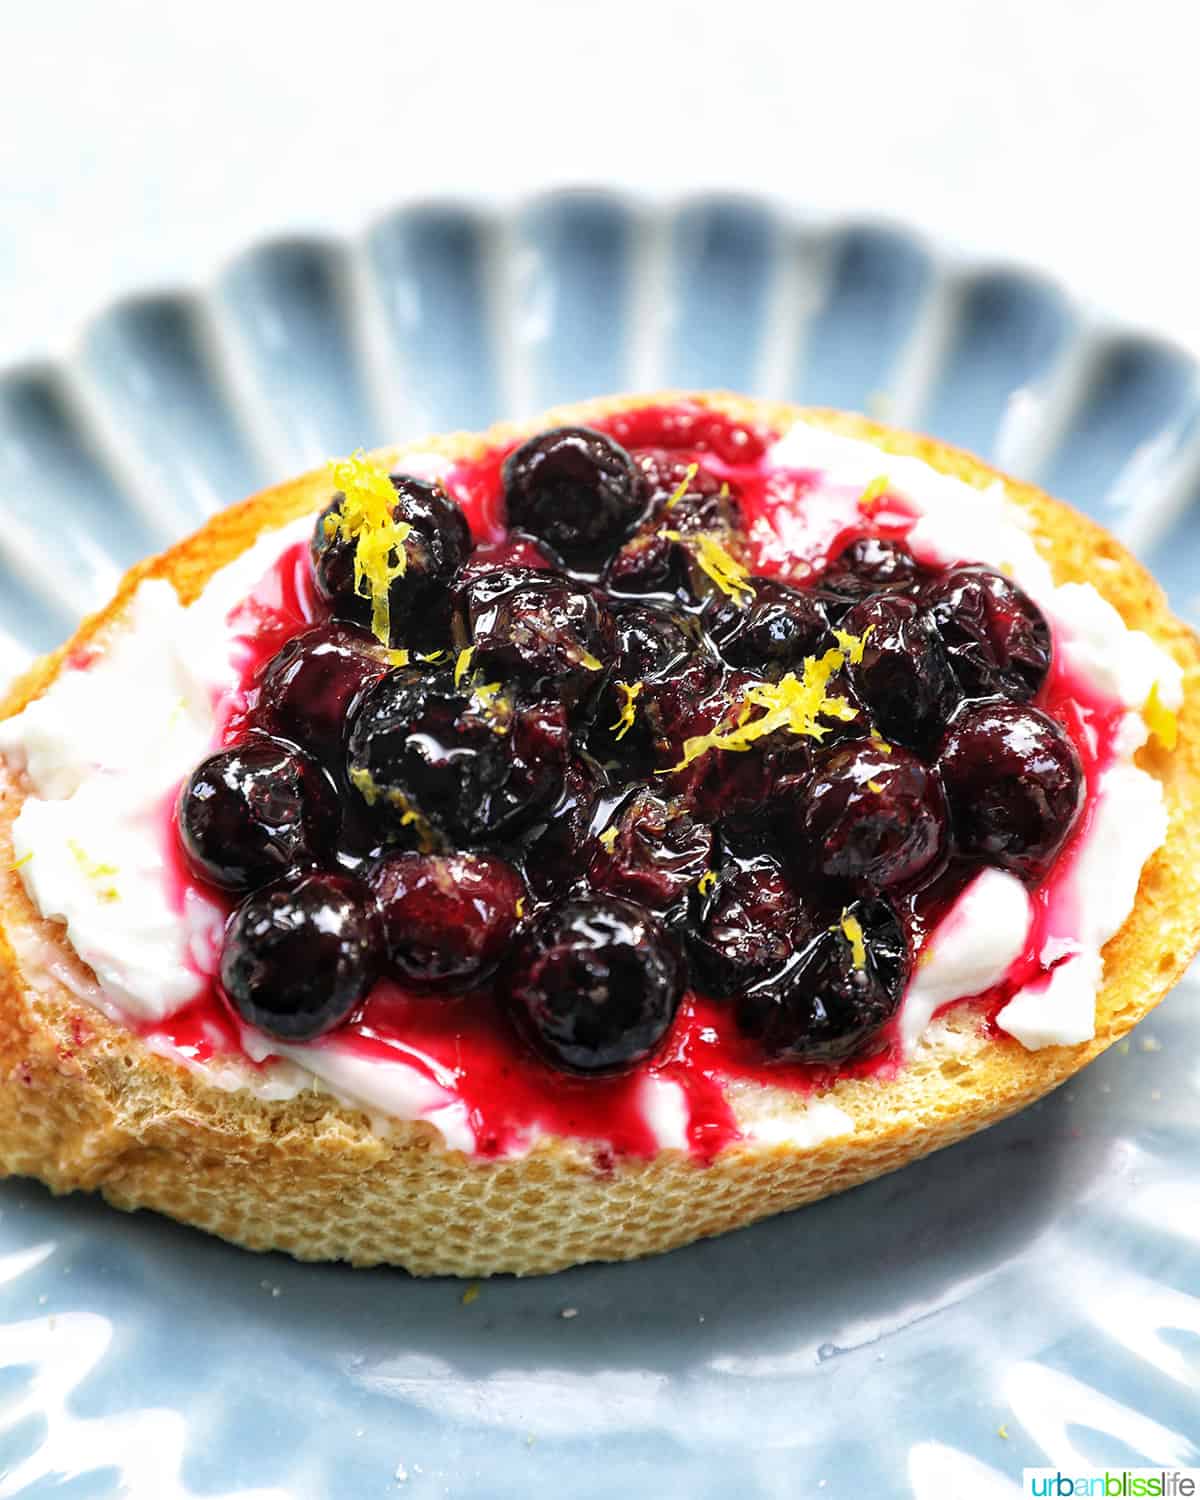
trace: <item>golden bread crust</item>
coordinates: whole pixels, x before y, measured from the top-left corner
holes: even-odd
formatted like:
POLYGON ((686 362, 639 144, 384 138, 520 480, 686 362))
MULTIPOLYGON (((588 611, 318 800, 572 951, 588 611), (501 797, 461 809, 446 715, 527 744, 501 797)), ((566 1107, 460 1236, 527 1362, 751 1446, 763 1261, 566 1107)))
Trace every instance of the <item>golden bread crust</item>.
MULTIPOLYGON (((436 438, 380 452, 390 464, 417 450, 468 459, 514 435, 683 396, 781 432, 799 417, 923 460, 978 487, 1002 477, 1008 493, 1027 513, 1057 581, 1091 581, 1132 626, 1149 632, 1184 668, 1186 698, 1175 752, 1146 747, 1139 760, 1163 782, 1170 818, 1169 836, 1144 870, 1135 910, 1107 947, 1094 1041, 1028 1053, 1015 1041, 983 1038, 969 1006, 951 1012, 938 1041, 924 1046, 894 1080, 843 1079, 825 1096, 854 1119, 854 1134, 803 1149, 791 1144, 736 1143, 707 1166, 676 1150, 645 1160, 623 1158, 602 1172, 575 1142, 547 1138, 523 1159, 485 1160, 450 1151, 430 1125, 401 1123, 380 1134, 364 1114, 314 1090, 276 1103, 213 1088, 179 1064, 160 1057, 77 995, 92 977, 64 946, 59 928, 38 918, 12 865, 11 825, 23 798, 20 777, 0 773, 0 1171, 37 1177, 58 1192, 94 1188, 122 1209, 149 1207, 255 1250, 280 1249, 302 1258, 398 1264, 417 1274, 539 1273, 594 1259, 626 1259, 672 1248, 847 1189, 966 1136, 1037 1100, 1129 1030, 1173 985, 1200 944, 1200 648, 1147 572, 1102 528, 1033 487, 1010 480, 960 450, 853 416, 723 395, 672 392, 592 402, 554 411, 527 425, 436 438), (54 956, 53 974, 27 957, 32 951, 54 956)), ((11 690, 0 717, 17 712, 52 681, 67 654, 106 631, 142 578, 169 577, 186 602, 264 530, 321 507, 331 488, 320 471, 276 487, 220 514, 192 537, 129 571, 111 605, 83 623, 68 645, 38 662, 11 690)), ((738 1114, 788 1113, 804 1106, 785 1091, 744 1088, 734 1096, 738 1114)))

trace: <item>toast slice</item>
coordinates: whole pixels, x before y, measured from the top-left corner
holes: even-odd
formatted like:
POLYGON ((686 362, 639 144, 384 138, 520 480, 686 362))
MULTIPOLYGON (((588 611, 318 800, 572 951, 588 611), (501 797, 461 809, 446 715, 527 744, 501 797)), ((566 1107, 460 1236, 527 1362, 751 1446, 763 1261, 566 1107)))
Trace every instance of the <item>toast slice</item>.
MULTIPOLYGON (((396 1264, 418 1274, 542 1273, 590 1260, 621 1260, 667 1250, 855 1186, 973 1133, 1038 1099, 1126 1033, 1173 985, 1200 944, 1200 644, 1168 611, 1162 592, 1145 570, 1102 528, 1031 486, 1011 481, 964 452, 860 418, 723 395, 687 395, 686 399, 783 432, 799 418, 922 460, 979 488, 1003 477, 1008 494, 1027 514, 1056 581, 1091 581, 1131 627, 1146 631, 1182 665, 1186 695, 1174 751, 1147 744, 1138 761, 1163 783, 1170 821, 1167 839, 1145 866, 1134 911, 1108 945, 1093 1041, 1030 1052, 1011 1039, 984 1037, 969 1006, 952 1010, 894 1079, 842 1077, 824 1097, 853 1119, 854 1133, 812 1145, 738 1141, 707 1164, 668 1149, 649 1160, 622 1157, 601 1173, 578 1141, 545 1137, 523 1158, 478 1158, 448 1149, 433 1125, 396 1121, 387 1129, 321 1091, 273 1102, 212 1087, 79 998, 95 979, 63 941, 61 926, 40 919, 12 866, 11 826, 23 799, 22 778, 0 764, 0 1171, 37 1177, 55 1191, 97 1190, 120 1209, 151 1208, 255 1250, 283 1250, 303 1259, 396 1264)), ((18 712, 50 684, 71 652, 103 640, 143 578, 168 578, 188 603, 216 570, 242 553, 260 533, 323 507, 333 488, 323 470, 275 487, 225 511, 171 550, 132 568, 109 606, 84 622, 67 645, 38 662, 10 691, 0 717, 18 712)), ((462 460, 547 426, 592 421, 618 410, 685 399, 679 392, 598 401, 556 410, 527 425, 428 439, 376 455, 395 469, 416 450, 462 460)), ((786 1089, 747 1086, 734 1099, 735 1114, 786 1120, 810 1104, 786 1089)))

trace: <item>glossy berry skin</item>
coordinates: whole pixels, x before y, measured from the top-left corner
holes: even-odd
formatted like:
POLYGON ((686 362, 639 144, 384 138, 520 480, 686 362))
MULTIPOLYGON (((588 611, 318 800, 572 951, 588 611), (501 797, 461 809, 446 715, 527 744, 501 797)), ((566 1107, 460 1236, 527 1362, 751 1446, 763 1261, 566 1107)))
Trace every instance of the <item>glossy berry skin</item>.
POLYGON ((691 946, 694 966, 704 987, 719 997, 740 996, 756 983, 778 977, 812 937, 812 921, 798 891, 779 865, 764 858, 746 867, 728 866, 707 895, 696 897, 697 914, 691 946))
POLYGON ((234 912, 227 927, 220 963, 221 989, 243 1020, 284 1041, 308 1041, 341 1024, 365 997, 376 979, 382 943, 379 919, 372 900, 360 882, 348 876, 321 873, 249 896, 234 912))
MULTIPOLYGON (((405 571, 391 582, 389 593, 391 645, 442 646, 448 620, 447 589, 472 550, 470 531, 461 509, 441 488, 410 476, 394 475, 391 482, 397 494, 393 517, 411 528, 401 544, 405 554, 405 571)), ((367 625, 371 620, 372 602, 355 588, 355 540, 328 534, 325 520, 339 513, 344 497, 339 494, 317 520, 310 547, 316 586, 337 617, 367 625)))
POLYGON ((533 535, 569 564, 595 563, 614 550, 633 530, 645 508, 637 468, 626 450, 603 433, 584 427, 564 427, 540 434, 519 447, 504 461, 503 478, 509 526, 533 535))
POLYGON ((666 609, 647 605, 628 605, 613 614, 613 676, 630 684, 665 681, 684 664, 697 648, 695 636, 687 617, 666 609))
POLYGON ((914 600, 900 595, 874 595, 851 608, 842 621, 842 628, 862 641, 861 660, 850 662, 847 671, 857 697, 885 740, 923 751, 937 745, 961 693, 941 640, 927 613, 914 600))
POLYGON ((461 853, 436 856, 404 851, 384 858, 372 871, 369 882, 380 911, 390 972, 404 984, 420 989, 455 989, 474 984, 500 961, 516 926, 524 885, 517 871, 507 862, 493 855, 461 853))
POLYGON ((568 763, 561 795, 545 816, 545 823, 528 845, 524 862, 527 879, 536 894, 545 899, 561 894, 580 878, 586 866, 591 844, 589 833, 605 784, 604 776, 593 760, 585 755, 576 755, 568 763))
POLYGON ((456 645, 473 648, 469 668, 502 685, 519 684, 530 691, 547 691, 572 703, 600 684, 606 659, 611 655, 611 623, 590 589, 574 584, 557 572, 505 567, 478 575, 460 589, 457 602, 456 645))
POLYGON ((609 840, 595 839, 587 874, 591 888, 628 898, 662 913, 683 900, 710 867, 713 855, 713 833, 709 826, 692 818, 685 808, 662 799, 647 789, 637 789, 612 813, 608 826, 609 840))
POLYGON ((910 549, 902 542, 880 537, 860 537, 850 542, 831 559, 825 572, 817 579, 816 588, 831 619, 836 620, 853 604, 874 593, 909 590, 920 578, 920 569, 910 549))
POLYGON ((754 597, 746 604, 721 596, 706 613, 706 627, 724 662, 772 682, 790 671, 800 669, 805 657, 819 655, 835 643, 815 593, 796 589, 772 579, 753 578, 754 597))
POLYGON ((317 764, 294 747, 263 736, 253 736, 238 746, 212 754, 197 767, 182 788, 176 814, 180 840, 188 864, 197 876, 228 891, 245 891, 319 862, 330 850, 338 831, 338 805, 333 785, 317 764))
POLYGON ((523 828, 552 803, 562 788, 568 745, 566 714, 562 704, 546 703, 522 709, 500 699, 490 713, 469 691, 456 689, 450 672, 400 668, 390 673, 365 694, 350 725, 347 755, 348 779, 371 810, 398 832, 424 825, 456 844, 485 840, 523 828))
POLYGON ((955 842, 962 853, 1008 869, 1032 880, 1044 872, 1074 827, 1083 802, 1084 780, 1078 753, 1063 728, 1049 716, 1031 707, 999 702, 970 706, 956 717, 943 744, 939 762, 951 810, 955 842))
POLYGON ((647 510, 646 526, 657 530, 663 526, 683 532, 694 530, 725 530, 741 525, 740 506, 729 485, 705 467, 703 456, 660 449, 639 450, 635 458, 647 510))
POLYGON ((959 567, 927 586, 924 599, 963 689, 968 696, 1000 695, 1022 703, 1033 699, 1048 675, 1052 652, 1051 633, 1046 619, 1027 594, 1004 575, 984 567, 959 567))
POLYGON ((904 930, 893 908, 881 898, 854 902, 843 914, 860 925, 865 953, 863 965, 857 964, 854 945, 842 926, 842 917, 821 928, 780 982, 764 984, 741 998, 737 1016, 744 1032, 758 1039, 770 1059, 834 1065, 856 1055, 867 1055, 882 1042, 881 1033, 898 1010, 912 966, 904 930))
POLYGON ((509 1014, 531 1047, 553 1067, 569 1072, 590 1075, 623 1071, 655 1053, 672 1025, 686 986, 686 964, 673 938, 653 915, 631 901, 607 896, 568 901, 538 915, 519 936, 503 972, 502 987, 509 1014))
POLYGON ((825 880, 845 882, 859 888, 876 890, 909 885, 933 874, 944 858, 948 841, 948 810, 937 773, 896 744, 887 754, 872 740, 858 740, 820 756, 809 781, 790 808, 781 809, 781 815, 790 814, 811 868, 825 880))
POLYGON ((314 628, 290 640, 262 670, 256 721, 269 732, 289 740, 329 764, 340 761, 345 722, 358 699, 390 669, 378 642, 366 632, 336 622, 314 628))

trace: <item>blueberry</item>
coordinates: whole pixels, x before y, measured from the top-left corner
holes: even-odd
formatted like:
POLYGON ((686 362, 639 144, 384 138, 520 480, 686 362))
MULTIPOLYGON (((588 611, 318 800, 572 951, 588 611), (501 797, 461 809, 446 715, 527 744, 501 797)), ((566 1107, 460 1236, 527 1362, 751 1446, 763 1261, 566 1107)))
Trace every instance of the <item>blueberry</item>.
POLYGON ((544 899, 562 893, 581 877, 586 866, 590 847, 589 832, 605 786, 604 775, 589 756, 577 754, 568 762, 561 796, 546 815, 544 824, 527 846, 525 862, 526 875, 532 889, 544 899))
POLYGON ((783 1061, 835 1064, 878 1048, 883 1030, 898 1010, 911 969, 907 939, 895 910, 884 900, 879 898, 852 903, 839 919, 821 927, 782 979, 753 988, 738 1004, 738 1019, 743 1031, 759 1040, 768 1056, 783 1061))
POLYGON ((927 613, 914 600, 898 595, 875 595, 854 606, 843 619, 843 629, 863 641, 860 660, 851 659, 848 671, 857 696, 885 739, 923 751, 936 745, 961 695, 943 644, 927 613))
POLYGON ((654 916, 631 901, 607 896, 569 901, 537 916, 519 936, 502 976, 504 997, 517 1028, 537 1053, 557 1069, 582 1074, 601 1074, 628 1069, 657 1051, 674 1021, 686 984, 686 965, 674 940, 654 916))
POLYGON ((1042 613, 1025 592, 1003 575, 985 567, 958 567, 926 586, 925 601, 964 692, 969 696, 1001 695, 1020 703, 1034 698, 1049 673, 1052 650, 1051 631, 1042 613))
POLYGON ((611 654, 611 623, 591 590, 571 582, 558 573, 513 567, 478 574, 460 589, 457 602, 456 640, 461 647, 471 646, 470 669, 504 685, 518 683, 529 691, 549 691, 571 703, 600 686, 607 657, 611 654))
POLYGON ((253 736, 240 745, 211 755, 199 765, 183 786, 178 805, 178 825, 181 843, 191 869, 201 878, 229 891, 244 891, 319 862, 331 847, 338 829, 338 805, 333 785, 315 762, 294 747, 263 736, 253 736))
POLYGON ((629 898, 662 913, 683 900, 709 868, 713 851, 712 828, 692 818, 684 806, 664 800, 645 788, 637 788, 612 812, 608 826, 596 840, 586 874, 593 889, 629 898))
POLYGON ((748 602, 737 602, 721 594, 706 613, 707 630, 723 659, 732 666, 775 681, 786 672, 802 668, 804 657, 818 655, 835 644, 816 595, 770 579, 753 578, 754 597, 748 602))
POLYGON ((857 740, 819 756, 809 782, 786 810, 799 835, 808 863, 826 880, 844 881, 873 890, 910 884, 933 873, 944 857, 948 839, 948 819, 945 798, 937 775, 911 753, 892 745, 889 753, 872 740, 857 740))
POLYGON ((502 958, 516 925, 524 887, 518 872, 506 861, 488 854, 429 855, 404 851, 385 858, 374 869, 369 880, 381 914, 390 970, 404 983, 420 988, 459 988, 476 982, 502 958))
POLYGON ((451 672, 399 668, 388 674, 364 696, 352 720, 348 736, 347 769, 350 782, 375 813, 395 828, 440 833, 456 844, 491 838, 523 828, 555 800, 562 788, 568 745, 566 714, 562 704, 548 703, 522 707, 501 695, 485 701, 465 688, 456 688, 451 672))
POLYGON ((569 563, 593 563, 613 550, 634 530, 644 507, 636 466, 628 453, 610 437, 586 427, 564 427, 543 433, 527 441, 504 461, 503 476, 509 525, 533 535, 569 563))
POLYGON ((904 543, 885 538, 867 536, 852 540, 830 560, 824 573, 817 578, 815 586, 831 619, 837 620, 851 605, 872 594, 883 592, 902 592, 915 587, 921 575, 916 559, 904 543))
POLYGON ((799 892, 777 863, 764 859, 747 866, 729 866, 721 872, 712 890, 697 898, 698 913, 691 939, 692 958, 705 986, 718 997, 740 996, 757 982, 777 978, 812 936, 812 921, 799 892))
MULTIPOLYGON (((448 587, 472 550, 470 531, 461 509, 441 488, 409 476, 393 475, 391 481, 397 497, 392 517, 410 528, 401 545, 405 556, 405 571, 393 579, 388 590, 391 644, 443 647, 448 623, 448 587)), ((338 617, 368 625, 372 617, 372 603, 366 583, 356 588, 355 569, 357 539, 330 532, 326 522, 340 514, 346 497, 338 495, 317 520, 310 547, 317 588, 338 617)))
POLYGON ((242 1019, 283 1041, 307 1041, 341 1024, 366 996, 377 977, 381 947, 380 919, 368 894, 358 881, 344 875, 312 874, 289 886, 262 891, 249 897, 234 911, 227 928, 220 963, 220 985, 242 1019))
POLYGON ((969 706, 954 719, 941 749, 940 766, 950 804, 955 841, 963 853, 1009 869, 1028 879, 1043 874, 1075 826, 1083 802, 1084 780, 1078 753, 1061 725, 1033 707, 997 702, 969 706))
POLYGON ((387 660, 372 636, 351 626, 333 623, 313 628, 291 639, 266 666, 261 677, 257 719, 271 732, 293 742, 327 762, 339 759, 346 719, 360 695, 388 671, 387 660))

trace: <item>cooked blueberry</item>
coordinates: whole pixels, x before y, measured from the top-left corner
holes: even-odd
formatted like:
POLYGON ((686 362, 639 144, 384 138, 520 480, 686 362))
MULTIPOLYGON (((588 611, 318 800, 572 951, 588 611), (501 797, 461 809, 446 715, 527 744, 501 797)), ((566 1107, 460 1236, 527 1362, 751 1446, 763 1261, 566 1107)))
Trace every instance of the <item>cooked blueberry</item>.
POLYGON ((897 1011, 911 969, 905 932, 893 908, 881 898, 853 903, 837 921, 819 931, 781 981, 763 985, 744 996, 737 1010, 742 1029, 759 1040, 769 1055, 780 1060, 833 1064, 878 1048, 881 1032, 897 1011))
POLYGON ((713 568, 738 569, 744 567, 745 550, 743 534, 731 527, 709 529, 690 524, 672 510, 646 522, 612 559, 604 575, 605 585, 619 596, 651 595, 676 600, 691 608, 722 596, 722 589, 713 575, 713 568))
POLYGON ((477 575, 459 590, 456 640, 460 647, 471 647, 470 668, 488 680, 548 691, 570 703, 600 685, 606 660, 611 654, 611 623, 591 590, 569 581, 557 573, 520 568, 504 568, 477 575))
POLYGON ((721 997, 743 995, 754 983, 778 976, 812 936, 812 923, 799 892, 777 864, 763 859, 748 867, 731 866, 722 871, 711 891, 698 898, 699 914, 692 940, 693 958, 703 983, 712 993, 721 997))
POLYGON ((192 774, 179 794, 178 825, 182 847, 193 871, 202 878, 230 891, 243 891, 318 862, 331 847, 339 825, 335 789, 319 766, 297 748, 257 735, 238 746, 209 756, 192 774))
POLYGON ((516 926, 524 887, 518 872, 504 860, 487 854, 424 854, 404 851, 385 858, 372 872, 369 882, 379 905, 390 970, 403 982, 421 988, 458 988, 473 983, 500 961, 516 926))
MULTIPOLYGON (((448 618, 447 588, 472 550, 468 525, 460 508, 441 488, 409 476, 394 475, 391 481, 397 497, 392 517, 409 528, 402 542, 405 570, 393 579, 388 590, 391 644, 443 645, 448 618)), ((344 536, 332 523, 342 514, 346 498, 339 494, 317 520, 310 546, 317 588, 339 617, 366 624, 373 619, 369 580, 356 581, 357 536, 344 536)), ((394 548, 385 560, 395 566, 399 553, 394 548)))
POLYGON ((685 662, 696 648, 696 642, 685 617, 666 610, 647 605, 628 605, 614 613, 613 673, 616 678, 628 683, 664 680, 685 662))
POLYGON ((825 572, 817 579, 816 586, 832 619, 851 605, 873 593, 902 591, 914 587, 920 576, 919 567, 909 548, 901 542, 879 537, 861 537, 849 543, 831 559, 825 572))
POLYGON ((358 880, 342 875, 312 874, 290 886, 259 892, 247 898, 233 914, 226 930, 220 965, 221 986, 243 1020, 284 1041, 307 1041, 341 1024, 366 996, 378 974, 381 937, 378 915, 368 894, 358 880))
POLYGON ((1083 775, 1078 753, 1063 728, 1047 715, 1031 707, 999 702, 971 706, 955 717, 941 750, 940 765, 950 805, 955 839, 961 851, 1030 878, 1042 874, 1075 826, 1083 799, 1083 775))
POLYGON ((843 629, 862 641, 860 660, 851 659, 848 670, 857 695, 883 736, 904 746, 925 750, 939 741, 959 696, 958 686, 942 642, 927 613, 916 602, 903 596, 882 594, 871 597, 854 606, 843 619, 843 629))
POLYGON ((554 1067, 583 1074, 605 1073, 627 1069, 655 1052, 671 1027, 686 985, 686 966, 675 942, 655 917, 632 901, 609 897, 573 900, 539 915, 519 937, 503 973, 504 994, 514 1021, 531 1046, 554 1067))
POLYGON ((824 614, 813 592, 802 591, 771 579, 757 578, 750 580, 755 594, 748 602, 737 602, 720 594, 705 618, 709 634, 724 660, 733 666, 772 680, 800 666, 806 656, 817 655, 834 643, 824 614))
POLYGON ((612 813, 608 826, 598 834, 588 866, 588 881, 594 889, 629 898, 662 913, 686 897, 689 891, 704 875, 712 861, 713 841, 711 827, 692 818, 683 806, 663 800, 645 788, 636 790, 612 813))
POLYGON ((647 526, 666 527, 684 532, 696 530, 725 530, 741 525, 739 505, 728 484, 706 468, 700 458, 667 449, 642 449, 635 455, 647 511, 647 526))
POLYGON ((566 715, 561 703, 518 707, 501 694, 482 699, 465 688, 457 688, 449 671, 423 672, 409 667, 393 670, 364 696, 350 724, 347 762, 349 779, 367 804, 396 829, 425 827, 461 843, 518 830, 553 802, 562 787, 568 744, 566 715))
POLYGON ((340 754, 346 718, 360 695, 388 671, 388 664, 374 637, 354 627, 333 623, 312 629, 288 641, 266 667, 261 678, 258 717, 268 729, 327 761, 340 754))
POLYGON ((531 841, 526 852, 525 867, 528 880, 535 892, 544 898, 564 891, 581 876, 586 866, 590 846, 589 833, 605 784, 602 773, 590 758, 580 755, 572 758, 567 767, 562 793, 545 815, 545 824, 531 841))
POLYGON ((635 527, 645 504, 638 481, 638 472, 629 454, 611 438, 590 428, 568 427, 548 431, 526 442, 505 460, 503 476, 509 524, 543 541, 568 562, 588 562, 612 551, 635 527))
POLYGON ((894 744, 888 753, 873 740, 859 740, 827 752, 818 759, 808 784, 781 815, 789 815, 801 839, 804 857, 822 877, 875 889, 909 884, 931 873, 944 856, 948 835, 946 802, 938 776, 909 752, 894 744))
POLYGON ((969 696, 1000 695, 1022 702, 1033 699, 1049 672, 1052 649, 1050 629, 1042 613, 1025 592, 1003 575, 985 567, 958 567, 928 585, 925 594, 927 605, 964 691, 969 696))

